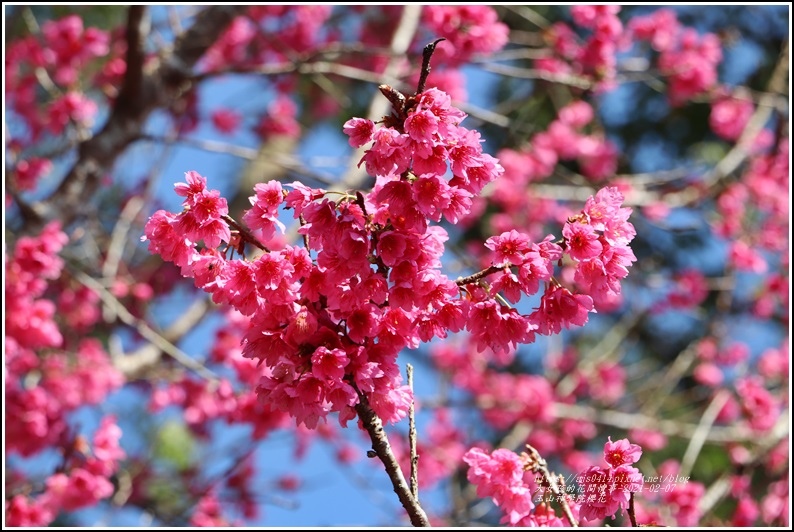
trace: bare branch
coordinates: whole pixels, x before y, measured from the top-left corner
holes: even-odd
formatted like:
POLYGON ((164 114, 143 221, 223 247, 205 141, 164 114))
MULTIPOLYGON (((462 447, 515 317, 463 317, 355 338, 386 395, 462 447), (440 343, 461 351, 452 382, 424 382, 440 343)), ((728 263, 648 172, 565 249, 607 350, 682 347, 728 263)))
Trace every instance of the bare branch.
POLYGON ((464 277, 460 277, 455 280, 455 283, 460 287, 470 284, 475 283, 493 273, 495 273, 503 270, 505 266, 495 266, 493 265, 481 271, 471 275, 464 277))
MULTIPOLYGON (((417 434, 415 420, 414 400, 412 398, 408 413, 409 421, 409 440, 411 469, 410 482, 411 492, 415 500, 419 502, 418 491, 418 468, 417 441, 417 434)), ((407 379, 407 383, 413 396, 413 367, 410 363, 406 365, 407 379)))
POLYGON ((384 465, 387 473, 392 483, 394 490, 403 506, 406 510, 413 526, 430 527, 427 516, 417 500, 415 499, 391 448, 381 420, 372 409, 365 395, 359 391, 359 403, 355 408, 364 427, 370 436, 372 444, 372 449, 384 465))
POLYGON ((92 290, 102 299, 105 304, 113 307, 114 311, 121 321, 137 330, 144 338, 185 367, 194 371, 200 376, 211 381, 218 381, 217 375, 199 362, 191 358, 180 349, 157 332, 144 321, 133 316, 120 301, 101 284, 90 276, 80 271, 73 272, 77 280, 85 286, 92 290))
MULTIPOLYGON (((789 419, 789 410, 782 412, 775 426, 763 436, 757 446, 753 449, 749 460, 740 465, 746 470, 753 468, 764 462, 768 457, 768 453, 785 438, 789 437, 790 432, 789 419)), ((736 474, 736 470, 732 469, 725 472, 714 482, 708 488, 699 502, 698 508, 701 514, 706 514, 726 496, 730 493, 732 481, 736 474)))
MULTIPOLYGON (((102 269, 102 277, 107 280, 111 280, 116 276, 125 246, 129 242, 127 237, 131 227, 132 221, 139 213, 144 206, 145 202, 141 197, 137 196, 132 198, 127 202, 119 216, 119 218, 113 229, 102 269)), ((105 321, 111 322, 114 319, 110 316, 105 316, 105 321)), ((106 310, 112 307, 106 306, 106 310)))
POLYGON ((583 89, 592 89, 593 83, 588 79, 570 74, 558 74, 536 69, 531 69, 500 64, 481 64, 480 67, 484 70, 506 76, 524 79, 531 79, 547 81, 575 87, 583 89))
POLYGON ((679 353, 667 371, 661 378, 656 380, 656 385, 647 403, 642 406, 641 411, 645 414, 651 416, 655 415, 657 411, 668 397, 695 360, 697 356, 697 351, 695 341, 679 353))
MULTIPOLYGON (((161 361, 163 350, 151 343, 147 343, 134 351, 127 353, 122 356, 115 356, 113 360, 115 367, 125 374, 128 378, 143 374, 149 368, 156 366, 161 361)), ((173 322, 159 334, 170 343, 175 344, 199 323, 205 316, 210 305, 207 298, 199 298, 173 322)))
POLYGON ((563 511, 572 527, 578 527, 579 525, 568 504, 568 500, 566 494, 561 491, 556 478, 549 470, 546 462, 535 448, 527 444, 526 446, 530 453, 523 455, 529 460, 525 467, 535 473, 540 473, 549 489, 550 489, 561 506, 563 511))
POLYGON ((635 512, 634 497, 634 493, 630 491, 629 496, 629 505, 628 512, 630 520, 632 527, 637 527, 637 524, 635 512))
POLYGON ((246 227, 241 225, 228 215, 222 216, 223 220, 227 222, 232 228, 239 232, 244 241, 250 243, 261 250, 269 253, 269 249, 262 244, 246 227))
POLYGON ((505 8, 520 16, 531 23, 542 29, 548 28, 551 24, 547 19, 535 11, 526 6, 520 6, 506 5, 505 8))
POLYGON ((466 102, 457 102, 456 100, 455 105, 472 117, 498 126, 506 128, 511 125, 511 119, 504 115, 487 109, 481 108, 473 104, 466 102))
POLYGON ((424 92, 426 83, 431 70, 430 62, 433 54, 438 43, 445 40, 445 38, 439 38, 425 46, 423 50, 423 59, 422 66, 416 92, 415 95, 424 92))
MULTIPOLYGON (((590 406, 559 403, 554 403, 555 416, 562 418, 587 420, 601 425, 610 426, 626 430, 635 429, 655 430, 666 435, 690 439, 697 433, 698 425, 677 420, 661 419, 649 415, 626 413, 615 410, 599 409, 590 406)), ((712 427, 705 440, 709 442, 744 442, 757 440, 757 436, 750 428, 742 426, 725 427, 712 427)))
POLYGON ((701 419, 689 443, 681 463, 679 475, 684 476, 688 476, 706 440, 707 436, 715 421, 719 413, 725 404, 730 398, 731 394, 726 390, 721 390, 713 399, 709 405, 702 414, 701 419))

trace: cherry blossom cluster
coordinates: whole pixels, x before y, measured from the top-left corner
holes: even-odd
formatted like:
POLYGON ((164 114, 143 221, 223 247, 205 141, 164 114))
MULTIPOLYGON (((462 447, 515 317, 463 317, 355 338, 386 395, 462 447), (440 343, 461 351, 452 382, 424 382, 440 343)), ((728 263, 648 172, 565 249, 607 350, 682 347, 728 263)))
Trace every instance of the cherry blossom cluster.
POLYGON ((584 498, 579 511, 581 518, 585 520, 591 520, 602 519, 608 516, 613 516, 619 509, 628 510, 629 500, 633 493, 641 492, 643 487, 643 477, 637 468, 631 465, 639 460, 642 450, 639 445, 631 444, 628 439, 624 439, 612 442, 610 437, 604 447, 604 458, 608 465, 607 469, 599 466, 591 466, 577 476, 584 498))
MULTIPOLYGON (((489 453, 478 447, 474 447, 465 454, 463 459, 469 466, 467 479, 477 486, 477 496, 490 497, 504 514, 503 522, 508 523, 512 526, 571 526, 566 516, 556 517, 553 510, 546 504, 536 506, 534 502, 544 501, 543 492, 550 488, 531 472, 535 459, 526 453, 519 455, 507 449, 498 449, 489 453)), ((642 452, 641 447, 624 439, 612 442, 610 437, 604 447, 604 456, 608 467, 591 466, 572 478, 579 486, 561 484, 557 486, 557 498, 563 499, 572 517, 584 523, 593 522, 615 514, 619 509, 628 510, 630 497, 635 493, 641 492, 644 484, 643 476, 633 464, 639 459, 642 452)))
POLYGON ((559 111, 558 116, 545 131, 535 134, 527 146, 517 150, 508 148, 500 150, 498 156, 505 169, 505 179, 507 188, 503 187, 494 192, 494 199, 507 207, 512 206, 527 196, 526 185, 550 177, 559 161, 577 161, 583 175, 594 182, 599 182, 613 175, 617 168, 617 147, 600 133, 585 134, 581 131, 593 121, 594 112, 591 106, 586 102, 579 100, 564 107, 559 111))
MULTIPOLYGON (((491 454, 478 447, 473 447, 464 455, 463 460, 469 467, 466 478, 477 487, 477 495, 482 498, 491 497, 493 501, 504 513, 503 521, 513 526, 538 526, 541 524, 534 522, 532 511, 535 507, 534 498, 537 487, 534 475, 528 472, 524 458, 507 449, 496 449, 491 454)), ((544 517, 548 514, 543 512, 544 517)))
POLYGON ((694 97, 714 87, 718 78, 717 67, 722 58, 722 51, 719 39, 716 35, 708 33, 701 35, 693 28, 683 28, 678 21, 674 11, 667 9, 660 9, 646 16, 635 17, 628 25, 634 40, 650 42, 653 49, 659 53, 658 65, 663 74, 669 78, 668 95, 672 105, 680 105, 694 97))
POLYGON ((423 10, 424 17, 429 30, 436 36, 443 37, 447 40, 438 46, 437 58, 441 61, 455 65, 460 65, 467 62, 475 55, 490 54, 503 48, 507 42, 509 29, 506 25, 498 21, 497 14, 491 7, 482 5, 466 5, 462 6, 442 5, 428 5, 423 10))
POLYGON ((41 36, 32 35, 15 41, 8 48, 6 58, 6 90, 9 106, 25 123, 30 140, 35 141, 46 130, 59 135, 71 121, 89 126, 97 110, 96 104, 79 91, 80 74, 93 59, 108 56, 110 36, 108 32, 92 27, 84 28, 82 18, 77 15, 71 15, 61 19, 46 22, 41 26, 41 36), (36 73, 37 68, 46 73, 57 86, 65 89, 52 97, 50 102, 42 106, 36 94, 39 84, 36 73))
POLYGON ((247 230, 229 218, 227 202, 215 190, 207 190, 205 177, 188 171, 185 183, 176 184, 176 193, 185 197, 182 213, 156 212, 146 224, 144 240, 149 240, 149 249, 180 267, 182 274, 210 293, 216 303, 229 304, 251 320, 243 342, 243 356, 265 366, 257 392, 271 404, 312 428, 330 412, 338 412, 342 424, 355 417, 354 407, 363 393, 381 418, 393 423, 405 416, 410 397, 397 369, 396 358, 401 349, 467 329, 480 350, 489 347, 497 353, 534 341, 535 331, 550 335, 574 324, 582 326, 593 307, 593 297, 568 291, 552 279, 553 265, 566 252, 582 265, 582 278, 597 299, 615 291, 631 256, 627 245, 634 233, 617 190, 602 190, 564 230, 565 251, 549 237, 538 245, 516 231, 489 239, 485 245, 495 253, 492 266, 479 274, 453 281, 440 272, 446 230, 435 224, 443 217, 453 224, 469 213, 472 198, 503 172, 497 160, 482 151, 479 134, 459 125, 466 115, 452 106, 448 96, 436 88, 408 97, 384 85, 381 89, 395 109, 379 126, 365 119, 351 119, 343 127, 355 148, 371 142, 361 161, 377 180, 370 194, 343 194, 334 202, 330 193, 294 182, 288 191, 277 181, 256 185, 251 207, 242 218, 247 230), (266 251, 252 259, 227 259, 218 246, 238 247, 245 237, 260 248, 285 226, 279 219, 280 210, 287 208, 299 219, 305 246, 266 251), (541 282, 549 283, 538 310, 526 317, 494 298, 501 291, 509 301, 538 292, 541 282))
POLYGON ((750 119, 754 111, 754 106, 751 100, 739 97, 734 97, 729 94, 721 98, 717 98, 712 104, 711 112, 709 118, 709 125, 716 135, 728 141, 734 141, 738 140, 750 119))
POLYGON ((6 501, 6 523, 10 526, 45 526, 53 521, 61 510, 71 511, 95 505, 100 500, 111 497, 115 489, 110 479, 119 468, 119 461, 125 458, 126 454, 119 444, 121 432, 113 416, 105 416, 95 434, 91 445, 80 435, 65 443, 68 454, 64 458, 64 464, 57 472, 46 479, 43 492, 34 497, 22 494, 15 495, 6 501))
POLYGON ((549 46, 548 55, 536 60, 535 64, 538 69, 555 74, 573 74, 593 79, 602 90, 614 87, 616 71, 616 53, 624 44, 622 23, 617 16, 621 6, 609 5, 594 6, 579 5, 571 7, 571 15, 575 24, 592 32, 583 43, 571 27, 563 22, 554 23, 547 31, 545 37, 549 46))
POLYGON ((33 33, 9 43, 5 57, 6 84, 4 89, 9 109, 15 118, 8 136, 7 148, 14 164, 9 176, 9 184, 18 191, 34 190, 40 179, 50 173, 53 167, 52 161, 35 153, 37 145, 45 135, 62 135, 74 129, 92 127, 99 108, 94 99, 86 94, 84 87, 91 85, 98 87, 110 98, 115 96, 126 66, 123 56, 125 45, 124 39, 112 39, 110 32, 94 27, 84 27, 83 19, 77 15, 70 15, 60 19, 48 21, 42 24, 40 33, 33 33), (102 61, 100 68, 93 67, 102 61))
POLYGON ((204 69, 208 71, 221 70, 230 65, 241 67, 277 63, 290 60, 292 54, 301 53, 311 50, 329 40, 322 28, 331 14, 332 5, 307 5, 297 6, 263 5, 250 7, 245 15, 236 17, 224 33, 207 52, 202 61, 204 69), (279 31, 271 31, 276 27, 279 31))
POLYGON ((628 268, 636 259, 629 244, 636 234, 634 227, 628 220, 632 209, 621 207, 623 196, 616 187, 609 187, 601 190, 595 196, 587 200, 582 215, 569 218, 562 230, 566 245, 566 251, 577 264, 574 278, 577 284, 592 298, 595 308, 611 306, 618 298, 621 292, 620 281, 628 275, 628 268))
MULTIPOLYGON (((61 281, 64 263, 59 254, 69 240, 57 223, 50 223, 37 237, 19 237, 6 265, 5 359, 7 371, 5 375, 6 451, 30 458, 55 445, 74 449, 58 472, 45 479, 43 491, 29 495, 15 495, 5 503, 11 526, 41 526, 51 523, 60 511, 87 507, 113 494, 113 486, 109 479, 118 467, 118 461, 125 457, 117 442, 121 433, 113 417, 105 417, 96 433, 91 448, 81 437, 72 435, 67 415, 86 405, 97 405, 124 383, 123 376, 115 369, 100 342, 93 338, 85 338, 77 342, 63 334, 62 328, 88 326, 97 319, 95 298, 81 289, 61 291, 61 300, 74 310, 73 314, 59 318, 48 290, 61 281)), ((17 478, 12 483, 22 483, 27 479, 17 478)))
POLYGON ((734 395, 730 395, 718 416, 720 421, 735 423, 741 419, 756 433, 766 433, 772 429, 781 415, 784 399, 771 391, 776 388, 780 378, 787 374, 789 364, 785 358, 785 345, 782 349, 768 349, 761 356, 758 362, 758 374, 748 374, 745 368, 750 357, 750 347, 742 342, 734 342, 720 347, 716 338, 708 337, 699 342, 696 349, 699 362, 692 373, 696 381, 708 387, 714 388, 715 392, 726 385, 726 372, 738 372, 740 376, 733 381, 734 395))

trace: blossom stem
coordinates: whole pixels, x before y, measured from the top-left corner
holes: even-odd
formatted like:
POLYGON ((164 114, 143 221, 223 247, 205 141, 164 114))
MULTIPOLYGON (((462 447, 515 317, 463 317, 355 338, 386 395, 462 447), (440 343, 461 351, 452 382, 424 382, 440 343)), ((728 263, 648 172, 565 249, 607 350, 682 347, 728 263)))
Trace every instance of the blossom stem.
POLYGON ((429 522, 425 512, 413 495, 390 445, 381 420, 371 407, 365 395, 357 390, 359 398, 359 403, 355 408, 364 427, 370 436, 372 443, 372 450, 384 465, 387 473, 392 482, 393 488, 403 506, 406 510, 413 526, 430 527, 429 522))
POLYGON ((261 250, 269 252, 269 249, 259 242, 259 240, 246 228, 235 221, 231 216, 227 215, 223 215, 222 218, 225 221, 232 227, 239 232, 244 241, 248 242, 252 244, 261 250))
MULTIPOLYGON (((311 251, 310 244, 309 235, 305 233, 303 235, 303 239, 304 245, 307 251, 309 252, 311 251)), ((301 227, 306 225, 306 221, 302 213, 299 217, 299 222, 301 227)))
POLYGON ((634 501, 634 494, 632 491, 629 495, 629 504, 628 513, 632 527, 636 527, 638 526, 636 521, 634 501))
POLYGON ((480 280, 493 273, 500 272, 503 268, 503 266, 497 266, 493 265, 481 271, 471 275, 464 277, 460 277, 454 282, 461 287, 466 285, 475 283, 480 280))
POLYGON ((528 468, 535 473, 540 473, 561 506, 563 511, 571 526, 578 527, 579 525, 572 512, 568 504, 566 494, 561 491, 555 478, 548 469, 546 461, 535 448, 527 444, 526 446, 529 451, 528 456, 528 468))
POLYGON ((426 83, 431 69, 430 65, 430 61, 435 50, 437 44, 442 41, 447 40, 444 38, 440 38, 425 46, 423 52, 423 60, 421 73, 416 92, 417 95, 424 92, 426 83))

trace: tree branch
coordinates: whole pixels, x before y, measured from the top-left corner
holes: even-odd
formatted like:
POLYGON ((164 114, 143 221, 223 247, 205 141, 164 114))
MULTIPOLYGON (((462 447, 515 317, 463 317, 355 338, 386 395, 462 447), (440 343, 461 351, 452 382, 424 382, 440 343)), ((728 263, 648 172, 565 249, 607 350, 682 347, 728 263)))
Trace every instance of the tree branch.
POLYGON ((141 135, 146 120, 151 112, 160 107, 167 107, 182 97, 192 86, 190 76, 197 61, 225 30, 234 17, 244 11, 245 6, 212 6, 197 14, 193 26, 177 38, 173 51, 162 58, 158 67, 151 73, 142 72, 140 76, 135 69, 141 64, 144 33, 143 8, 131 8, 126 37, 133 40, 126 56, 130 62, 120 93, 125 98, 117 101, 107 122, 100 132, 80 144, 78 148, 78 158, 54 193, 47 200, 31 205, 39 217, 25 229, 36 232, 49 220, 59 219, 64 227, 75 220, 98 189, 101 178, 108 173, 125 148, 141 135))
POLYGON ((391 448, 381 420, 373 410, 364 394, 359 391, 359 403, 355 408, 364 427, 370 436, 372 444, 372 449, 384 465, 394 489, 401 503, 408 513, 411 523, 415 526, 430 527, 429 522, 423 509, 414 497, 395 456, 391 448))
MULTIPOLYGON (((409 409, 409 442, 411 466, 410 479, 410 486, 413 497, 418 503, 418 463, 419 457, 417 453, 417 434, 415 420, 414 400, 412 399, 409 409)), ((413 395, 413 366, 408 363, 406 367, 407 377, 407 383, 413 395)))
POLYGON ((731 397, 731 392, 724 390, 720 390, 715 396, 702 415, 694 434, 690 440, 681 462, 679 473, 682 476, 688 476, 692 469, 697 458, 716 419, 723 407, 731 397))
POLYGON ((143 88, 144 76, 145 43, 149 32, 149 21, 146 15, 146 6, 136 5, 129 8, 126 31, 125 35, 127 44, 126 57, 126 68, 122 86, 115 107, 121 111, 133 113, 139 112, 139 107, 144 103, 141 97, 143 88))
POLYGON ((466 285, 475 283, 491 274, 496 273, 505 269, 505 265, 499 266, 493 265, 481 271, 471 275, 464 277, 460 277, 455 280, 455 282, 460 288, 466 285))
POLYGON ((180 349, 157 332, 144 321, 133 316, 118 299, 96 280, 81 271, 77 271, 73 273, 76 279, 85 286, 93 291, 102 299, 105 304, 113 307, 114 311, 121 321, 137 330, 139 334, 160 350, 170 356, 179 363, 187 368, 192 370, 205 379, 212 381, 218 381, 218 376, 199 362, 191 358, 180 349))
POLYGON ((571 510, 565 493, 561 490, 555 477, 549 470, 546 461, 535 448, 527 444, 526 446, 529 452, 525 455, 528 459, 527 468, 533 472, 541 474, 546 484, 552 492, 557 500, 560 504, 565 515, 572 527, 578 527, 579 525, 571 510))
MULTIPOLYGON (((398 78, 398 70, 401 64, 401 59, 406 53, 417 30, 422 9, 422 5, 404 5, 402 15, 391 41, 390 47, 392 54, 382 76, 381 75, 379 83, 383 83, 390 78, 398 78)), ((367 178, 366 171, 357 165, 366 150, 362 147, 355 151, 351 157, 350 164, 346 174, 337 186, 336 190, 358 189, 367 178)), ((389 112, 389 102, 381 96, 380 92, 376 92, 370 104, 367 116, 370 120, 377 121, 389 112)))

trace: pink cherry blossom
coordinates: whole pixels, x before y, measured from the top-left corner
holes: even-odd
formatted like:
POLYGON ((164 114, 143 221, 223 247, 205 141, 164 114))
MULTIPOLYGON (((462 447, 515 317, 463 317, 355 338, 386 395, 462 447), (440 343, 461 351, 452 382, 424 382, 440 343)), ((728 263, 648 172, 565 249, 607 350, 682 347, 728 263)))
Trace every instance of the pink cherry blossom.
POLYGON ((236 112, 230 109, 221 108, 214 111, 211 116, 212 123, 217 129, 223 133, 232 133, 236 131, 242 119, 242 117, 236 112))
POLYGON ((573 259, 578 261, 582 261, 602 255, 603 246, 599 240, 599 236, 591 225, 580 223, 573 223, 567 222, 563 228, 562 234, 566 238, 567 250, 573 259))
POLYGON ((550 285, 542 297, 540 307, 529 316, 530 322, 536 326, 538 333, 545 335, 556 334, 560 332, 563 327, 569 328, 573 325, 584 325, 588 319, 588 312, 593 309, 593 301, 590 296, 579 294, 572 294, 568 289, 550 285))
POLYGON ((524 262, 524 254, 530 251, 530 241, 527 236, 513 230, 495 237, 491 237, 486 241, 485 246, 495 252, 495 264, 501 264, 507 262, 518 266, 524 262))
POLYGON ((354 118, 349 120, 344 124, 343 129, 344 133, 350 137, 348 143, 355 148, 359 148, 372 140, 375 124, 370 120, 359 118, 354 118))
POLYGON ((622 465, 629 465, 637 462, 642 454, 642 450, 640 446, 635 444, 631 444, 628 439, 622 439, 615 442, 611 442, 611 437, 609 437, 607 442, 604 447, 604 457, 611 467, 616 468, 622 465))

